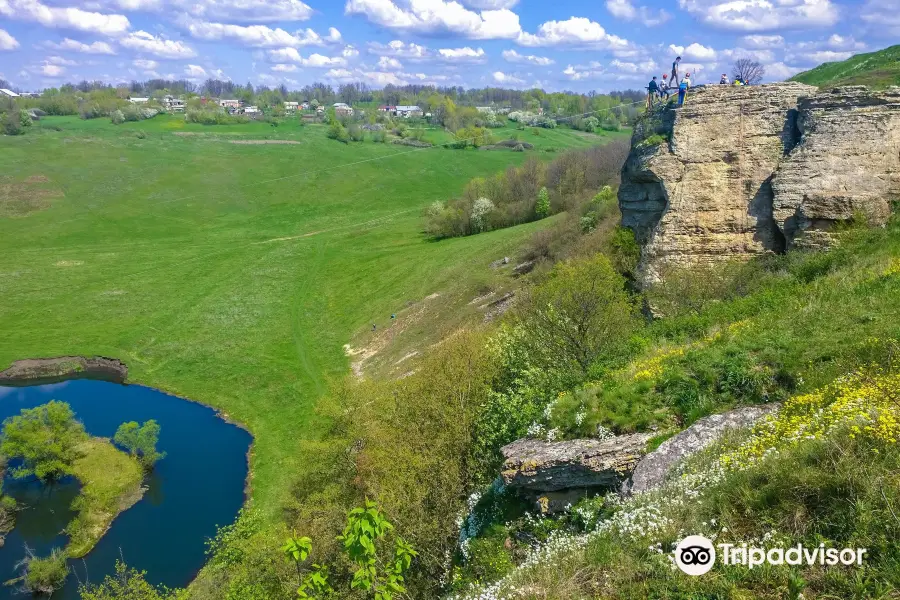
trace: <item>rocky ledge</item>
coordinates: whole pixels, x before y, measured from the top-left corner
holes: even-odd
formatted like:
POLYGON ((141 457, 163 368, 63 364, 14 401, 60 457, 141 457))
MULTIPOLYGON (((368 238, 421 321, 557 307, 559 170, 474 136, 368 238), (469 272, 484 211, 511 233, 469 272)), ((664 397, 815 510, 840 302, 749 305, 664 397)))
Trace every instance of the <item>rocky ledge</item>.
POLYGON ((650 436, 646 434, 632 434, 603 440, 585 439, 551 442, 535 439, 520 439, 500 449, 505 459, 501 476, 505 484, 527 493, 543 493, 578 488, 616 488, 629 474, 645 451, 650 436))
POLYGON ((700 419, 688 428, 662 443, 657 449, 647 455, 637 464, 627 485, 623 487, 623 493, 630 494, 645 492, 659 487, 666 479, 676 465, 686 458, 702 450, 731 430, 749 427, 778 408, 778 403, 769 405, 744 407, 720 414, 711 415, 700 419))
POLYGON ((127 366, 120 360, 111 358, 101 357, 64 356, 64 357, 18 360, 5 370, 0 372, 0 385, 12 386, 17 385, 33 385, 37 383, 46 383, 71 379, 93 379, 120 383, 124 383, 127 377, 127 366))
POLYGON ((774 198, 774 217, 785 238, 787 248, 798 247, 816 248, 828 246, 831 240, 829 232, 837 224, 863 217, 871 227, 884 224, 890 216, 892 202, 900 200, 900 87, 894 87, 882 92, 873 92, 861 85, 825 91, 803 99, 799 103, 798 129, 801 141, 780 165, 773 182, 774 198))

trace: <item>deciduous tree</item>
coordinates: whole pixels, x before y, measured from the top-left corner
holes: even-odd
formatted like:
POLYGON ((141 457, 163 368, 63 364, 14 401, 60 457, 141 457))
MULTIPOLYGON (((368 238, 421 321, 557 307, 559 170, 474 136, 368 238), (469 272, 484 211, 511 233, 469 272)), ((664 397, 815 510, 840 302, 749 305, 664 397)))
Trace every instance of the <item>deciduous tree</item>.
POLYGON ((165 453, 158 452, 156 447, 158 442, 160 427, 155 420, 148 420, 142 426, 134 421, 121 424, 114 435, 114 442, 128 450, 131 455, 139 459, 143 467, 147 470, 151 470, 156 462, 165 457, 165 453))
POLYGON ((529 333, 525 342, 536 356, 542 356, 549 366, 563 367, 566 363, 586 373, 595 361, 611 354, 625 342, 636 327, 635 307, 624 288, 624 279, 614 269, 606 256, 598 255, 592 259, 559 263, 551 272, 548 279, 535 287, 522 307, 521 320, 529 333))
POLYGON ((20 458, 23 463, 11 472, 14 477, 23 478, 34 475, 44 482, 51 483, 72 473, 73 465, 79 455, 77 447, 86 437, 83 425, 75 419, 75 415, 67 403, 56 401, 52 401, 44 405, 31 409, 23 409, 20 415, 8 418, 3 423, 3 430, 0 452, 9 459, 20 458))
POLYGON ((734 78, 738 78, 746 84, 755 85, 761 82, 765 74, 765 69, 761 63, 749 58, 741 58, 736 61, 733 67, 733 74, 734 78))

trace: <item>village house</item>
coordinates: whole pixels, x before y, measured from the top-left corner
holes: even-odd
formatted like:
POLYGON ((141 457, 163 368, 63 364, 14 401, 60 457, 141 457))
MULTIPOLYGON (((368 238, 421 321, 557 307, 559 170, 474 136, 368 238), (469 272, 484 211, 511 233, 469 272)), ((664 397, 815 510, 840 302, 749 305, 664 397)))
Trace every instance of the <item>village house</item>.
POLYGON ((242 101, 238 99, 219 99, 219 104, 222 108, 231 109, 236 109, 241 107, 242 101))
POLYGON ((334 103, 333 107, 337 116, 352 116, 354 111, 352 107, 351 107, 345 103, 334 103))
POLYGON ((166 95, 162 100, 162 104, 168 112, 176 113, 185 111, 185 102, 184 100, 170 95, 166 95))
POLYGON ((394 114, 396 110, 396 106, 384 105, 378 107, 378 112, 385 113, 394 114))
POLYGON ((259 106, 248 106, 244 108, 240 111, 244 114, 257 114, 261 112, 258 107, 259 106))
POLYGON ((298 110, 300 106, 299 102, 287 101, 283 103, 285 112, 294 112, 298 110))
POLYGON ((409 106, 403 106, 399 105, 395 107, 394 114, 399 117, 408 118, 417 118, 423 116, 423 112, 421 108, 417 106, 413 105, 409 106))
POLYGON ((19 97, 20 95, 8 89, 0 89, 0 96, 14 97, 19 97))
POLYGON ((149 102, 150 98, 148 97, 131 97, 127 100, 133 104, 144 104, 148 102, 149 102))

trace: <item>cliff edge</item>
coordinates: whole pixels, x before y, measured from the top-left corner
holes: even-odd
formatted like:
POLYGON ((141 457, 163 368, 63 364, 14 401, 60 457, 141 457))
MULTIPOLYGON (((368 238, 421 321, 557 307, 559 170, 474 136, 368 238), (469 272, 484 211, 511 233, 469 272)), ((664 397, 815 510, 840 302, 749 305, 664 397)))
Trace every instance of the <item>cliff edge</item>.
POLYGON ((630 155, 623 169, 619 197, 623 225, 633 230, 642 249, 639 276, 644 284, 658 280, 666 267, 699 264, 769 252, 782 252, 795 245, 828 245, 828 231, 836 223, 864 213, 872 224, 883 223, 889 213, 889 202, 896 197, 900 172, 900 90, 894 88, 878 93, 859 87, 820 92, 813 86, 791 82, 749 87, 711 86, 694 89, 681 109, 671 106, 657 110, 635 128, 630 155))

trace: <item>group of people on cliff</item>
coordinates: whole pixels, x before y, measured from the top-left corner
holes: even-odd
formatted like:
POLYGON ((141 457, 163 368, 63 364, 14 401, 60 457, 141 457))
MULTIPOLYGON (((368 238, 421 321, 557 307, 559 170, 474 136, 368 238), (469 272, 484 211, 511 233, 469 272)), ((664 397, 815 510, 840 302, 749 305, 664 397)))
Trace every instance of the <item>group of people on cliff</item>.
MULTIPOLYGON (((678 96, 677 105, 681 107, 684 103, 692 83, 690 72, 685 72, 683 77, 680 76, 680 66, 682 59, 680 55, 672 63, 671 73, 662 75, 662 81, 658 81, 657 77, 653 76, 648 86, 648 103, 651 107, 657 101, 663 100, 668 103, 673 90, 677 90, 678 96)), ((726 73, 722 73, 719 84, 739 86, 750 85, 737 75, 732 82, 726 73)))

